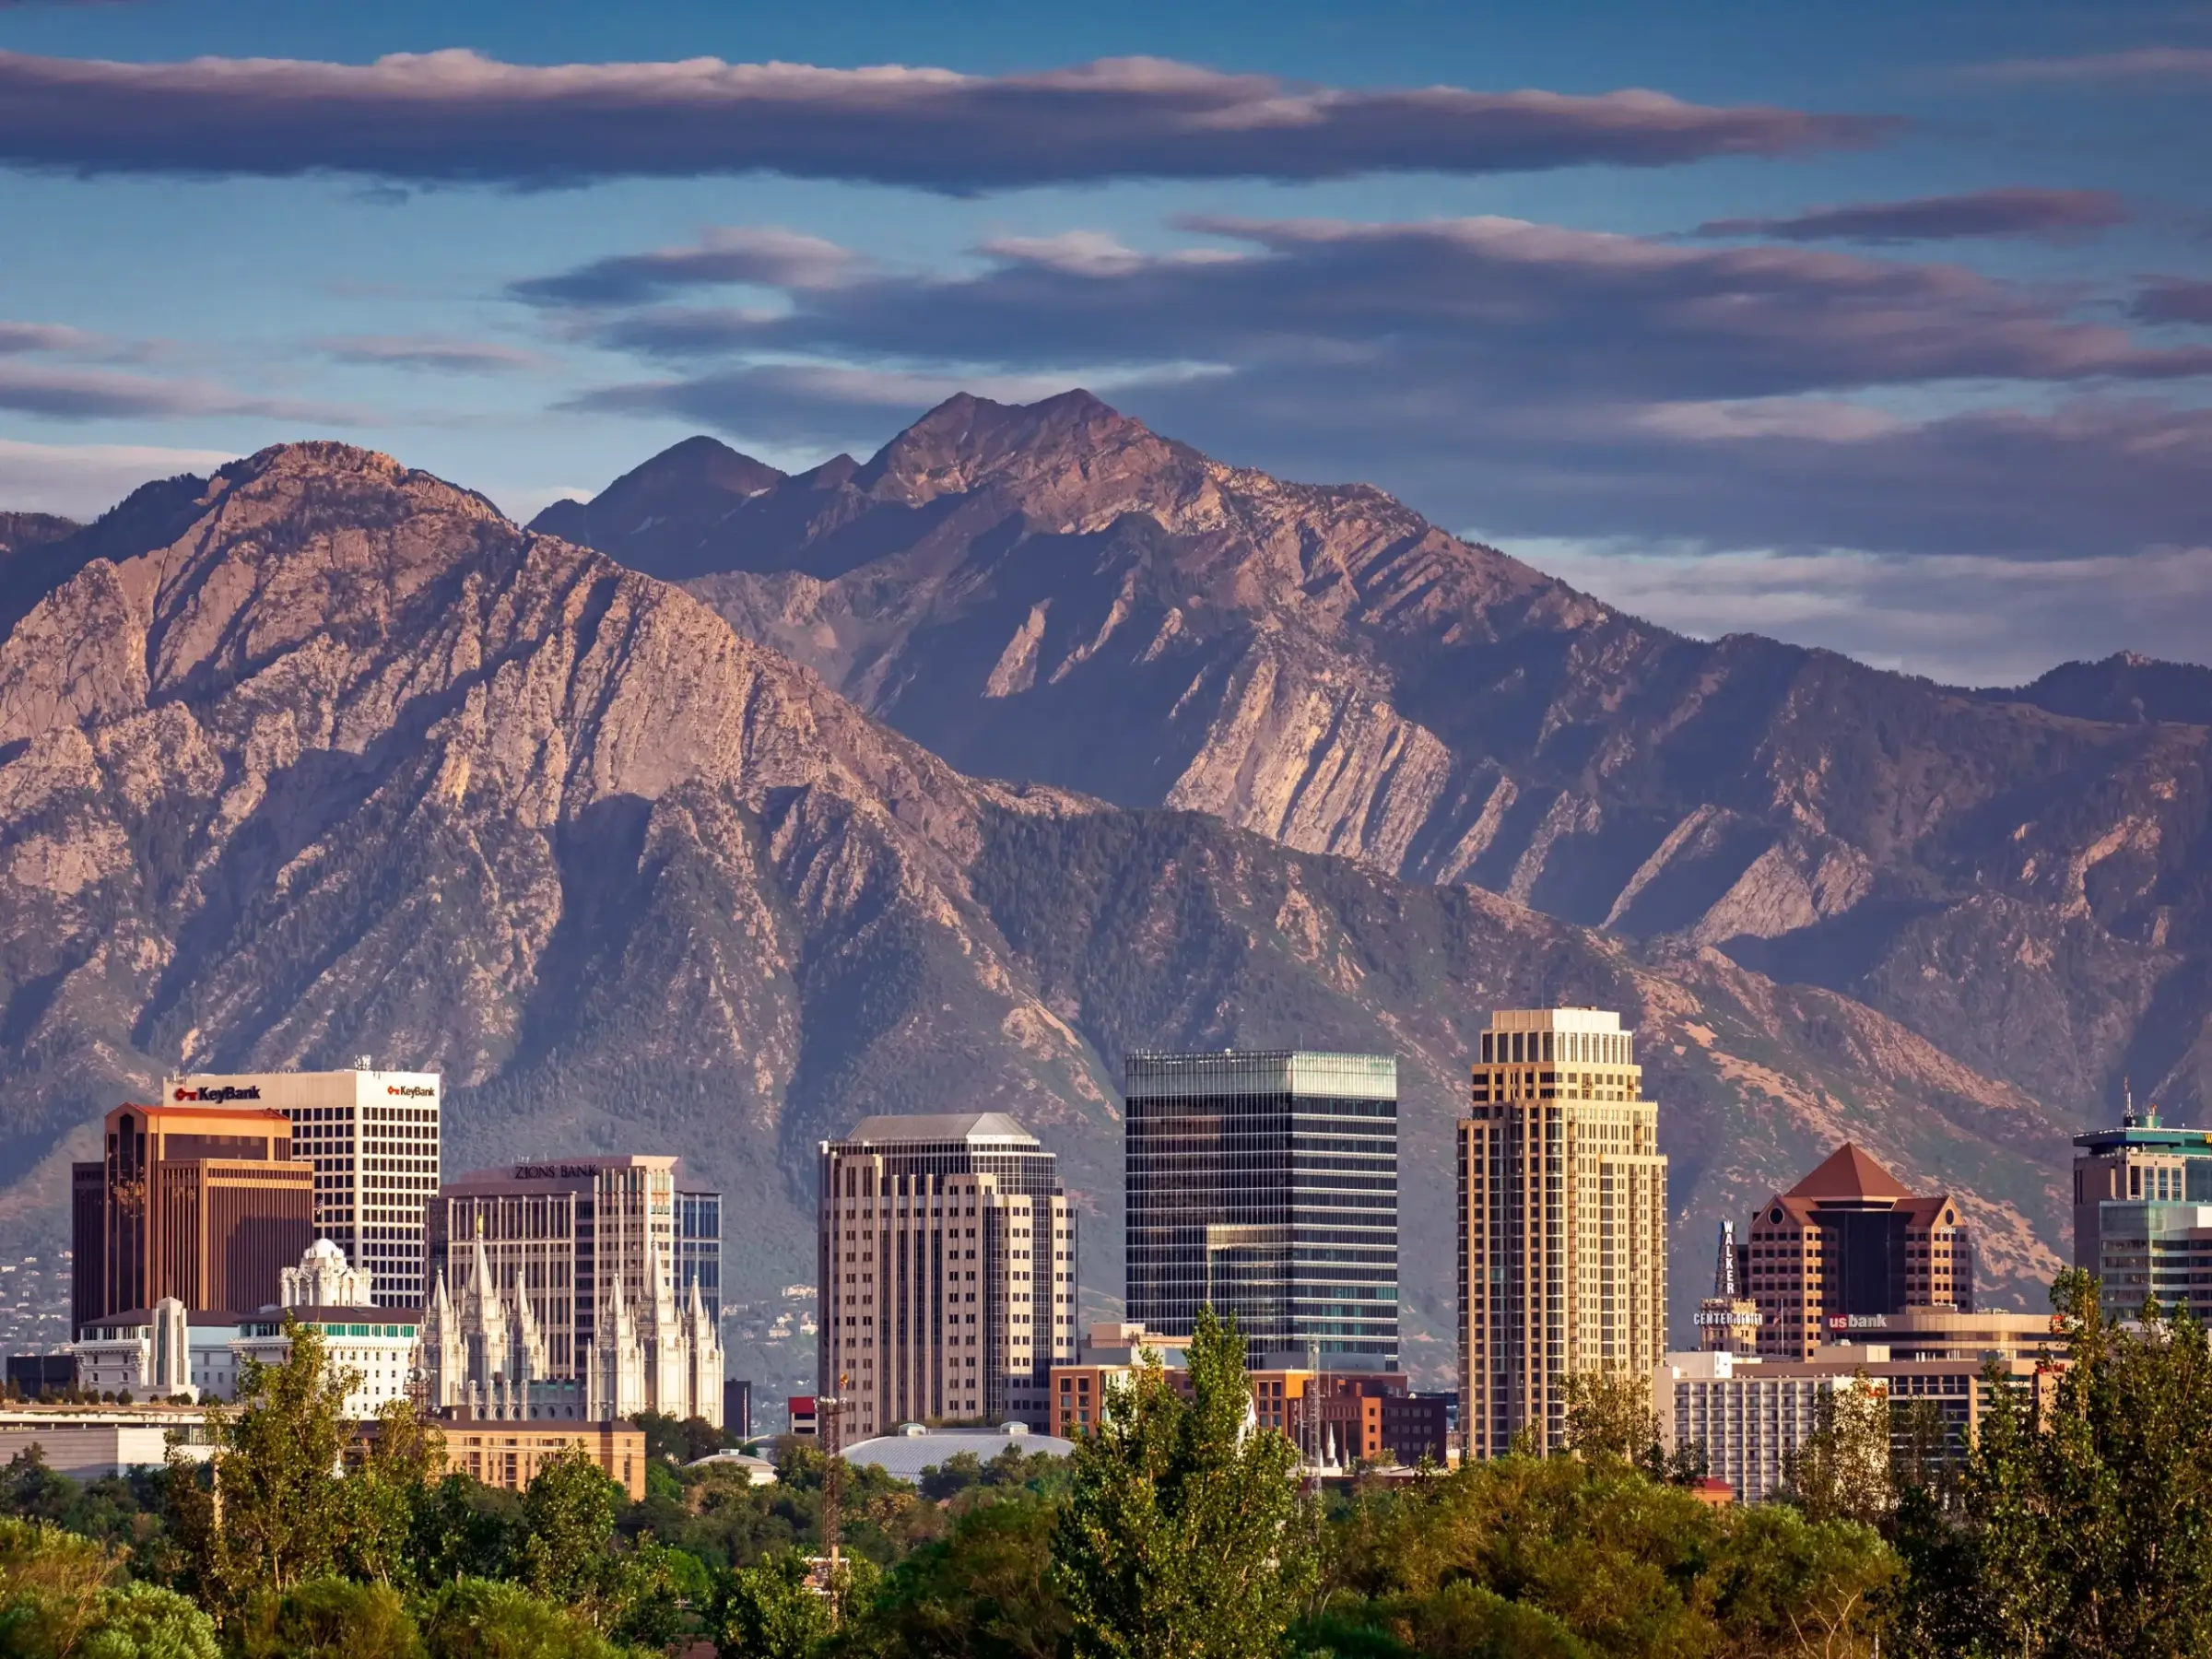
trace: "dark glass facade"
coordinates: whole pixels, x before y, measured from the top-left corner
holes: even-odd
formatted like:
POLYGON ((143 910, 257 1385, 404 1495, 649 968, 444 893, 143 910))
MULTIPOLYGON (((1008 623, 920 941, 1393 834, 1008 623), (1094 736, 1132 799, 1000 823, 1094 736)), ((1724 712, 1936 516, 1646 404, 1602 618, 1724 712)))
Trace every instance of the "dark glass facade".
POLYGON ((1397 1108, 1394 1057, 1297 1052, 1135 1055, 1124 1063, 1128 1317, 1165 1335, 1189 1335, 1202 1306, 1236 1316, 1254 1365, 1303 1365, 1312 1357, 1330 1369, 1395 1369, 1399 1359, 1397 1108))
POLYGON ((709 1317, 720 1321, 720 1281, 722 1260, 722 1196, 719 1193, 678 1191, 676 1196, 677 1255, 677 1292, 680 1303, 691 1284, 697 1282, 709 1317))

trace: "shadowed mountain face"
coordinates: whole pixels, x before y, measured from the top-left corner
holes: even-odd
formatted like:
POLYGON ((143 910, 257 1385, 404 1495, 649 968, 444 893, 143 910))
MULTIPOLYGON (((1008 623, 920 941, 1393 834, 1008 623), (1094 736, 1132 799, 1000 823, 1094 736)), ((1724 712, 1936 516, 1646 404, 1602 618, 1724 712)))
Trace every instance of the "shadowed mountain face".
POLYGON ((682 580, 744 634, 790 654, 874 714, 969 772, 1037 780, 1135 806, 1199 809, 1296 849, 1347 854, 1411 883, 1481 885, 1558 918, 1626 935, 1717 947, 1776 978, 1844 991, 2079 1121, 2107 1115, 2124 1072, 2190 1119, 2206 1104, 2207 932, 2206 670, 2139 663, 2066 668, 2018 693, 1968 693, 1747 635, 1698 642, 1621 614, 1490 548, 1456 540, 1371 488, 1299 486, 1209 460, 1079 393, 1020 409, 958 397, 859 465, 844 456, 745 499, 675 563, 619 535, 594 543, 637 567, 682 580))
POLYGON ((2072 662, 2061 665, 2022 688, 1988 690, 1980 695, 1994 700, 2031 704, 2056 713, 2090 721, 2135 724, 2152 721, 2212 726, 2212 667, 2152 660, 2134 653, 2120 653, 2098 662, 2072 662))
MULTIPOLYGON (((873 718, 685 592, 562 539, 516 529, 478 496, 359 449, 302 443, 147 489, 75 540, 89 552, 0 639, 0 1054, 14 1082, 0 1111, 0 1236, 50 1243, 63 1223, 68 1159, 92 1149, 99 1114, 178 1065, 226 1068, 345 1065, 359 1053, 446 1074, 451 1170, 563 1151, 671 1150, 730 1194, 729 1297, 812 1277, 815 1142, 872 1111, 1008 1110, 1053 1145, 1091 1212, 1085 1283, 1119 1292, 1119 1062, 1132 1047, 1318 1044, 1402 1055, 1409 1354, 1431 1380, 1449 1370, 1454 1226, 1450 1139, 1476 1035, 1491 1006, 1568 999, 1619 1006, 1636 1025, 1665 1121, 1685 1263, 1703 1261, 1702 1237, 1849 1135, 1908 1179, 1967 1188, 1992 1290, 2024 1300, 2057 1264, 2064 1132, 2030 1092, 1978 1074, 1881 1015, 1830 992, 1781 987, 1693 940, 1639 947, 1469 887, 1409 882, 1375 862, 1306 852, 1202 814, 1119 807, 1058 789, 980 782, 873 718)), ((881 465, 771 491, 896 488, 946 523, 974 496, 974 455, 915 443, 911 471, 881 465)), ((1049 418, 990 463, 1011 472, 1053 435, 1049 418)), ((1500 592, 1553 590, 1499 559, 1500 592)), ((1702 1288, 1688 1272, 1674 1286, 1684 1314, 1702 1288)))
POLYGON ((0 555, 15 554, 43 544, 62 539, 81 527, 75 522, 56 515, 35 512, 0 512, 0 555))

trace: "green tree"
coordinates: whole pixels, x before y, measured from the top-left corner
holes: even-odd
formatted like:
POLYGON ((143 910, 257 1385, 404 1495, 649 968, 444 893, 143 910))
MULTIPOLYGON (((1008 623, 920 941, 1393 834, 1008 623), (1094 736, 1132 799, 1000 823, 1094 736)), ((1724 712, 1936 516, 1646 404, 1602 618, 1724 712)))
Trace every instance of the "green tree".
POLYGON ((794 1550, 771 1556, 752 1567, 735 1571, 716 1619, 715 1641, 722 1659, 807 1659, 832 1631, 832 1611, 829 1601, 815 1589, 810 1560, 794 1550))
POLYGON ((524 1493, 520 1519, 522 1542, 518 1556, 519 1575, 532 1591, 567 1607, 596 1606, 604 1584, 620 1489, 582 1447, 571 1446, 543 1461, 524 1493))
POLYGON ((95 1617, 102 1593, 118 1578, 120 1570, 112 1553, 96 1542, 71 1535, 48 1522, 0 1518, 0 1653, 30 1656, 72 1654, 95 1617))
POLYGON ((623 1659, 623 1650, 557 1606, 514 1583, 465 1577, 442 1587, 427 1603, 419 1622, 428 1659, 623 1659))
POLYGON ((1941 1655, 2141 1659, 2212 1652, 2212 1356, 2203 1326, 2147 1300, 2136 1322, 2116 1326, 2105 1318, 2095 1277, 2076 1268, 2059 1276, 2052 1296, 2071 1350, 2068 1368, 2033 1389, 2014 1386, 1994 1367, 1984 1381, 1989 1405, 1957 1478, 1957 1500, 1947 1508, 1920 1504, 1900 1517, 1900 1544, 1911 1570, 1900 1619, 1919 1651, 1941 1655))
POLYGON ((177 1592, 150 1583, 132 1583, 104 1590, 74 1659, 218 1659, 220 1652, 215 1623, 190 1600, 177 1592))
POLYGON ((1892 1446, 1890 1405, 1886 1390, 1870 1381, 1862 1370, 1845 1387, 1820 1391, 1815 1401, 1815 1429, 1785 1461, 1785 1480, 1791 1498, 1815 1521, 1843 1519, 1876 1524, 1888 1517, 1896 1500, 1891 1480, 1892 1446))
POLYGON ((76 1483, 48 1467, 43 1448, 34 1442, 14 1455, 0 1475, 0 1512, 20 1518, 61 1522, 78 1494, 76 1483))
POLYGON ((98 1542, 71 1535, 46 1523, 0 1519, 0 1652, 14 1659, 217 1659, 216 1631, 211 1621, 185 1597, 152 1584, 117 1583, 123 1564, 112 1551, 98 1542))
POLYGON ((322 1333, 287 1318, 289 1350, 283 1363, 270 1367, 250 1359, 241 1367, 237 1409, 210 1405, 206 1426, 216 1449, 205 1472, 173 1448, 171 1454, 171 1501, 181 1557, 200 1602, 226 1624, 262 1589, 277 1592, 333 1571, 345 1544, 347 1504, 337 1471, 347 1439, 345 1398, 359 1381, 357 1373, 331 1365, 322 1333))
POLYGON ((1099 1430, 1076 1443, 1069 1496, 1054 1533, 1054 1579, 1070 1610, 1075 1652, 1084 1659, 1249 1659, 1276 1653, 1313 1578, 1314 1564, 1293 1477, 1297 1454, 1285 1436, 1247 1430, 1250 1403, 1242 1339, 1234 1321, 1217 1320, 1209 1307, 1199 1315, 1188 1356, 1190 1398, 1171 1388, 1158 1362, 1146 1364, 1111 1401, 1099 1430))
POLYGON ((1562 1381, 1566 1405, 1564 1438, 1568 1451, 1584 1459, 1604 1457, 1649 1465, 1658 1460, 1659 1424, 1652 1404, 1652 1390, 1648 1377, 1616 1371, 1572 1373, 1562 1381))
POLYGON ((1802 1655, 1808 1659, 1853 1659, 1877 1653, 1886 1617, 1886 1598, 1901 1569, 1898 1559, 1871 1526, 1852 1520, 1814 1521, 1795 1506, 1763 1503, 1730 1516, 1700 1593, 1723 1634, 1724 1653, 1747 1655, 1802 1655))
POLYGON ((336 1577, 304 1583, 285 1593, 264 1592, 248 1606, 231 1640, 239 1659, 422 1659, 424 1648, 416 1625, 397 1593, 387 1583, 359 1583, 336 1577))
POLYGON ((365 1445, 339 1488, 344 1501, 342 1562, 347 1576, 411 1590, 425 1582, 419 1572, 426 1559, 418 1548, 421 1516, 447 1466, 443 1434, 421 1419, 411 1401, 396 1398, 383 1404, 365 1445))
POLYGON ((947 1538, 916 1549, 888 1574, 870 1614, 864 1646, 922 1659, 1055 1659, 1073 1631, 1067 1607, 1053 1583, 1051 1545, 1054 1511, 1049 1500, 1018 1488, 1012 1495, 970 1505, 947 1538))

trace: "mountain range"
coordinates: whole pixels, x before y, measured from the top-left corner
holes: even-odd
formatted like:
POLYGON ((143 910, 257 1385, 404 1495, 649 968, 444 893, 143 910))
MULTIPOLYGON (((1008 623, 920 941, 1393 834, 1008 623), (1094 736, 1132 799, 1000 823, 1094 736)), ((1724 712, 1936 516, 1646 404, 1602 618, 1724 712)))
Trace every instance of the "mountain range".
POLYGON ((1023 408, 955 397, 880 451, 789 477, 701 437, 520 528, 478 495, 364 450, 301 442, 143 489, 91 526, 0 517, 0 1052, 16 1082, 0 1114, 0 1238, 51 1242, 100 1112, 174 1066, 422 1065, 447 1075, 449 1169, 566 1150, 672 1150, 730 1194, 729 1296, 811 1277, 815 1142, 873 1111, 1009 1110, 1055 1147, 1088 1215, 1083 1279, 1095 1297, 1119 1292, 1119 1064, 1135 1048, 1291 1045, 1389 1051, 1402 1058, 1407 1356, 1432 1381, 1450 1370, 1453 1238, 1450 1140, 1477 1035, 1493 1006, 1574 1001, 1618 1007, 1635 1027, 1672 1161, 1677 1332, 1705 1284, 1712 1231, 1851 1136, 1917 1187, 1956 1190, 1976 1224, 1984 1293, 2026 1306, 2063 1258, 2066 1135, 2110 1113, 2122 1073, 2190 1119, 2203 1112, 2206 671, 2125 658, 2066 667, 2010 693, 1953 689, 1749 636, 1699 642, 1624 615, 1367 488, 1296 485, 1211 460, 1077 393, 1023 408))

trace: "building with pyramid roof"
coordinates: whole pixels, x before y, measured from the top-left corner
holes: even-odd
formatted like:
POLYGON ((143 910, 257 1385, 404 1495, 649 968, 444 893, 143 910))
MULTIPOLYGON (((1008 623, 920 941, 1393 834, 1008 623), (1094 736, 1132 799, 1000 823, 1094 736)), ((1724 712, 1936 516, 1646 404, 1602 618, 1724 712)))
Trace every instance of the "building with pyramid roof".
POLYGON ((1758 1354, 1767 1359, 1809 1359, 1822 1343, 1848 1339, 1853 1329, 1872 1329, 1910 1308, 1973 1312, 1973 1262, 1971 1231, 1953 1194, 1912 1194, 1888 1171, 1856 1145, 1847 1141, 1791 1188, 1772 1194, 1751 1218, 1739 1248, 1737 1284, 1759 1310, 1758 1354))

